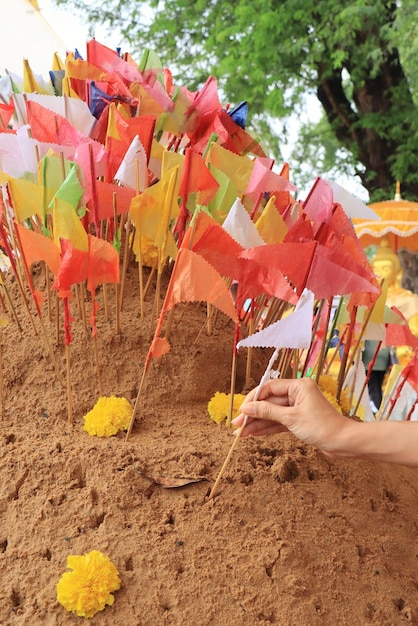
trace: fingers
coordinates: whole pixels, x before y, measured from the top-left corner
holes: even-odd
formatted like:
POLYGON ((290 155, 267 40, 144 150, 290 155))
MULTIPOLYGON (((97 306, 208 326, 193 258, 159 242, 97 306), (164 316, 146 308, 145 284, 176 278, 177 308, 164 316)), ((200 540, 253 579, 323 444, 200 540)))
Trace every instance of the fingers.
POLYGON ((284 403, 283 399, 273 397, 269 397, 265 400, 259 400, 252 402, 244 402, 241 408, 242 413, 250 418, 278 423, 282 423, 286 413, 285 408, 288 407, 288 403, 284 403))
POLYGON ((254 420, 245 426, 241 434, 241 437, 254 436, 260 436, 276 434, 278 433, 287 431, 287 428, 280 424, 274 422, 261 420, 254 420))
MULTIPOLYGON (((242 413, 232 420, 232 425, 238 429, 243 426, 245 419, 245 426, 241 432, 241 437, 267 435, 269 435, 287 431, 287 428, 281 424, 270 420, 256 419, 242 413)), ((237 431, 232 434, 236 435, 237 431)))
POLYGON ((246 422, 241 436, 278 433, 288 430, 304 440, 311 440, 313 436, 312 416, 320 414, 318 423, 322 424, 321 409, 322 403, 326 402, 315 381, 308 378, 301 379, 274 379, 265 383, 262 388, 257 388, 248 394, 241 407, 241 415, 233 421, 234 426, 242 426, 246 422))
MULTIPOLYGON (((290 406, 294 404, 294 399, 303 387, 308 379, 271 379, 264 384, 261 388, 257 387, 248 393, 244 402, 252 402, 256 397, 257 401, 263 400, 267 400, 283 406, 290 406)), ((313 381, 309 381, 314 385, 313 381)))

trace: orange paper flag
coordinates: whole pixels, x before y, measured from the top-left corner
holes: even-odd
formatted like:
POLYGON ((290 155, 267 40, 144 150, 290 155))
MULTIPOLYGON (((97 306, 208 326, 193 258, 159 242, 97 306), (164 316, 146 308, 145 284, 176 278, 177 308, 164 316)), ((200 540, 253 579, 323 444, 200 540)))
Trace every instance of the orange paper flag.
POLYGON ((167 340, 159 336, 161 332, 166 312, 180 302, 194 302, 201 301, 210 303, 236 322, 237 316, 232 296, 220 274, 203 258, 188 248, 180 248, 170 280, 156 330, 146 360, 145 369, 147 369, 151 360, 169 351, 170 347, 167 340))
POLYGON ((27 262, 29 266, 33 263, 40 260, 45 262, 53 275, 56 276, 60 266, 60 250, 53 240, 39 233, 30 230, 21 224, 15 223, 15 227, 19 234, 19 239, 27 262))

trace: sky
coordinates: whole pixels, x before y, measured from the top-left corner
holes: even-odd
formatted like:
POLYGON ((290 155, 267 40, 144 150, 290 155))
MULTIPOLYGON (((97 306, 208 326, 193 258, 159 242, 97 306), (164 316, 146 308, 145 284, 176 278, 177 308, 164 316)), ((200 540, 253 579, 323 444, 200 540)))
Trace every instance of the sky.
MULTIPOLYGON (((90 38, 87 27, 70 10, 55 6, 52 0, 38 0, 39 13, 34 10, 29 0, 0 0, 0 4, 7 2, 7 19, 0 19, 0 74, 3 75, 6 69, 22 76, 23 65, 23 59, 27 58, 34 73, 47 77, 55 51, 64 61, 66 51, 77 48, 83 56, 85 52, 86 43, 90 38)), ((104 33, 95 33, 98 40, 111 47, 119 45, 119 41, 112 42, 110 36, 104 33)))
MULTIPOLYGON (((71 15, 53 12, 50 0, 39 0, 39 5, 42 9, 41 15, 35 11, 28 0, 13 0, 8 2, 7 19, 0 19, 0 74, 3 75, 5 71, 13 72, 21 76, 23 71, 23 59, 27 59, 34 73, 46 75, 51 66, 54 51, 62 56, 69 45, 74 46, 73 38, 83 37, 80 42, 84 42, 85 36, 82 27, 71 15), (49 13, 52 17, 49 24, 49 13), (52 25, 56 23, 56 29, 52 25)), ((0 0, 4 3, 7 0, 0 0)))
POLYGON ((50 0, 38 0, 38 4, 43 15, 55 31, 59 34, 70 49, 84 45, 88 38, 88 31, 86 26, 82 24, 80 20, 70 11, 61 7, 56 7, 54 3, 50 0))

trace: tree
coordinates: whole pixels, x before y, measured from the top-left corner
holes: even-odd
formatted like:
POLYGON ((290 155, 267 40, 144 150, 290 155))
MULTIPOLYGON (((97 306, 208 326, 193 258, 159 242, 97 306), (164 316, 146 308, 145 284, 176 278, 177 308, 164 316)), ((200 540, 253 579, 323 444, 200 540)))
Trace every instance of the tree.
POLYGON ((286 120, 290 114, 300 115, 308 96, 314 94, 321 104, 324 115, 319 124, 302 126, 295 162, 311 164, 311 175, 343 169, 355 172, 374 201, 393 198, 396 180, 401 181, 402 195, 411 200, 418 200, 418 170, 416 163, 418 148, 418 118, 414 92, 418 89, 416 73, 418 50, 414 37, 418 13, 413 0, 401 2, 378 0, 247 0, 152 0, 148 2, 128 0, 54 0, 57 5, 70 4, 77 11, 83 11, 92 25, 100 23, 120 31, 132 54, 141 54, 145 47, 151 47, 172 71, 176 80, 181 80, 190 88, 198 88, 210 73, 216 76, 223 94, 234 105, 244 99, 249 103, 251 129, 258 133, 275 156, 280 155, 280 140, 286 141, 286 120), (271 128, 273 120, 282 120, 282 131, 274 136, 271 128))

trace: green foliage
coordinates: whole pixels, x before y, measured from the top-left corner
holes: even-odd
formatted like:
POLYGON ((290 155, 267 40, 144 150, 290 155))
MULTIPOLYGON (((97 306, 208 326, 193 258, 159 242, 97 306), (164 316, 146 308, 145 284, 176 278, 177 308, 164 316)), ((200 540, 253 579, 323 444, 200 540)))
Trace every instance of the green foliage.
POLYGON ((273 155, 280 157, 280 142, 272 129, 271 120, 302 114, 307 94, 316 94, 323 107, 324 117, 320 123, 302 126, 294 157, 301 160, 291 163, 292 177, 310 169, 314 176, 318 173, 329 176, 342 171, 357 174, 371 195, 392 195, 395 181, 400 179, 405 197, 418 200, 418 171, 415 165, 418 146, 416 99, 418 95, 418 55, 417 10, 415 0, 399 2, 382 0, 236 0, 106 0, 54 0, 57 5, 66 5, 88 17, 90 24, 108 25, 111 30, 120 32, 125 46, 138 60, 146 47, 152 48, 172 71, 175 80, 197 90, 211 73, 217 77, 221 92, 233 105, 245 99, 250 103, 250 131, 260 132, 266 145, 274 148, 273 155))

